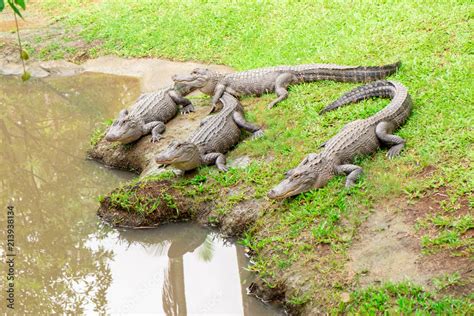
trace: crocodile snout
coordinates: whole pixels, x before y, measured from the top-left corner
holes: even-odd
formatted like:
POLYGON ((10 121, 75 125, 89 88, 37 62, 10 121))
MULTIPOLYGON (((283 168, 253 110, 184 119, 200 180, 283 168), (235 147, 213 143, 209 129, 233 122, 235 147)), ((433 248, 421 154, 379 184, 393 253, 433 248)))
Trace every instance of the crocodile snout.
POLYGON ((279 190, 272 189, 267 193, 267 197, 271 199, 280 200, 286 198, 287 196, 285 192, 277 191, 279 190))
POLYGON ((269 197, 267 198, 275 199, 276 197, 276 192, 274 190, 270 190, 267 195, 269 197))
POLYGON ((172 80, 175 81, 179 82, 186 81, 192 81, 194 78, 190 76, 186 75, 182 75, 176 74, 172 76, 172 80))
POLYGON ((105 140, 111 142, 116 141, 118 139, 117 135, 116 135, 112 133, 107 133, 105 136, 105 140))

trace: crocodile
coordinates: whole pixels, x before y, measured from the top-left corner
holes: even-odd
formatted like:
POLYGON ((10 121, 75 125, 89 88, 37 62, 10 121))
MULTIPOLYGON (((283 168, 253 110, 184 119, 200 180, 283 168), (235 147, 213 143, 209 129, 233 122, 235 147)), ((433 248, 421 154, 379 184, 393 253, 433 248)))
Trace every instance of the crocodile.
POLYGON ((171 165, 176 168, 185 171, 194 169, 202 165, 216 164, 217 168, 222 171, 227 171, 225 154, 228 150, 239 142, 241 134, 240 128, 252 133, 254 138, 262 137, 263 133, 261 128, 247 122, 244 117, 243 108, 239 101, 235 97, 225 92, 220 99, 223 105, 222 110, 215 114, 207 116, 201 123, 199 128, 195 131, 187 141, 174 141, 162 152, 155 157, 155 161, 159 164, 171 165))
POLYGON ((188 75, 174 75, 172 78, 174 82, 190 86, 204 93, 212 96, 212 112, 216 110, 216 105, 224 92, 229 93, 236 97, 247 95, 254 95, 259 96, 265 93, 275 92, 278 97, 268 104, 268 108, 271 108, 278 103, 288 97, 288 86, 292 84, 322 80, 331 80, 343 82, 367 82, 382 79, 392 74, 397 71, 401 64, 400 61, 392 64, 381 66, 343 66, 332 64, 309 64, 290 66, 281 66, 262 68, 228 74, 224 74, 205 68, 196 68, 188 75))
POLYGON ((353 186, 362 172, 362 167, 350 163, 356 156, 375 152, 382 144, 390 147, 387 153, 388 158, 391 159, 398 155, 404 146, 405 142, 404 138, 391 134, 403 124, 410 114, 412 106, 411 98, 405 86, 397 82, 381 80, 354 89, 323 109, 322 113, 333 110, 344 105, 373 97, 391 98, 391 102, 383 109, 366 119, 354 121, 343 127, 341 131, 321 146, 325 149, 319 153, 311 153, 295 168, 287 172, 283 181, 268 192, 268 197, 272 199, 283 199, 312 189, 324 187, 334 175, 347 175, 345 185, 348 189, 353 186))
POLYGON ((181 113, 186 114, 194 111, 194 107, 188 99, 183 97, 194 90, 192 87, 179 84, 172 85, 154 92, 142 94, 130 108, 129 110, 125 109, 121 110, 117 118, 110 127, 105 135, 105 139, 110 142, 117 141, 126 144, 133 142, 148 134, 152 135, 150 142, 156 142, 162 137, 161 135, 165 130, 165 124, 177 115, 180 104, 182 107, 181 113))

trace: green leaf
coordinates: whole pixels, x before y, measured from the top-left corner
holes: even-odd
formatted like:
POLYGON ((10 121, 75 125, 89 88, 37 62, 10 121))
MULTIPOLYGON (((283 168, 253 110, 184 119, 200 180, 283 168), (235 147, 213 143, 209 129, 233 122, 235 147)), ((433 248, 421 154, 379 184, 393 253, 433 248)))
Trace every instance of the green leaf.
POLYGON ((30 79, 31 78, 31 74, 27 71, 25 71, 22 76, 22 78, 21 76, 22 81, 26 81, 30 79))
POLYGON ((8 0, 8 3, 15 13, 16 14, 22 18, 23 18, 23 17, 17 6, 11 1, 13 0, 8 0))
POLYGON ((4 0, 0 0, 0 12, 3 11, 4 7, 5 7, 4 0))
POLYGON ((22 50, 20 56, 22 60, 26 60, 25 61, 29 59, 29 54, 24 50, 22 50))
POLYGON ((21 8, 25 10, 26 8, 25 1, 23 0, 15 0, 13 1, 21 7, 21 8))

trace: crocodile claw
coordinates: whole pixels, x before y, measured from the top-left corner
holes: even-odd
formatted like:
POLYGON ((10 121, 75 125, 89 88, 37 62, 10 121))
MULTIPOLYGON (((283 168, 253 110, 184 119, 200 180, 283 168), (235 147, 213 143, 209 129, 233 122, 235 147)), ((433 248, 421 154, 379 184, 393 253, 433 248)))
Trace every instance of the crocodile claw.
POLYGON ((162 137, 161 135, 155 135, 151 137, 150 141, 151 143, 155 143, 159 141, 162 137))
POLYGON ((225 166, 217 166, 218 170, 220 170, 222 172, 226 172, 230 169, 228 167, 224 165, 225 166))
POLYGON ((261 137, 264 136, 264 133, 262 129, 260 129, 253 133, 252 138, 252 139, 256 139, 261 137))
POLYGON ((400 154, 402 147, 403 149, 403 144, 399 144, 401 145, 398 145, 391 147, 388 151, 386 155, 389 159, 393 159, 394 158, 400 154))
POLYGON ((181 114, 187 114, 191 113, 195 111, 194 107, 190 106, 186 106, 188 107, 184 107, 181 111, 181 114))

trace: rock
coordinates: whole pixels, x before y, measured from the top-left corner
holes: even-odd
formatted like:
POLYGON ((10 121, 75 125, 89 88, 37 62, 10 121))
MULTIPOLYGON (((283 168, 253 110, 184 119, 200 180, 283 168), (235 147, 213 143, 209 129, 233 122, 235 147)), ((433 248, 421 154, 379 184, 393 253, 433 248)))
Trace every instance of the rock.
MULTIPOLYGON (((23 66, 20 62, 20 64, 12 63, 2 63, 4 64, 0 64, 0 75, 12 75, 21 76, 23 73, 23 66)), ((34 63, 26 66, 26 70, 31 74, 31 77, 42 78, 49 76, 49 72, 41 68, 38 64, 34 63)))
POLYGON ((41 62, 39 65, 41 68, 49 72, 50 74, 58 76, 70 76, 75 75, 83 71, 82 67, 73 63, 65 61, 66 60, 59 60, 57 61, 53 61, 41 62))
POLYGON ((105 56, 95 59, 91 59, 87 61, 82 65, 85 71, 92 72, 96 72, 137 77, 141 78, 142 88, 142 92, 150 92, 168 85, 172 83, 172 76, 179 73, 188 73, 193 69, 199 67, 205 67, 226 73, 232 72, 231 68, 220 65, 207 65, 190 62, 177 62, 161 59, 154 58, 138 59, 134 58, 126 59, 114 56, 105 56))
POLYGON ((257 220, 264 201, 260 201, 250 200, 238 204, 229 211, 222 217, 221 222, 221 231, 224 235, 231 236, 238 236, 257 220))
POLYGON ((3 75, 20 75, 23 73, 23 69, 22 65, 18 64, 8 63, 2 63, 0 69, 0 74, 3 75))
POLYGON ((50 73, 39 66, 40 65, 35 63, 30 66, 27 67, 27 71, 30 73, 32 77, 39 78, 44 78, 49 76, 50 74, 50 73))
POLYGON ((235 159, 228 164, 229 167, 238 168, 243 168, 247 167, 250 163, 251 161, 250 157, 246 156, 242 156, 235 159))

